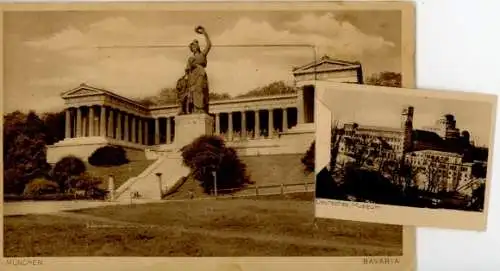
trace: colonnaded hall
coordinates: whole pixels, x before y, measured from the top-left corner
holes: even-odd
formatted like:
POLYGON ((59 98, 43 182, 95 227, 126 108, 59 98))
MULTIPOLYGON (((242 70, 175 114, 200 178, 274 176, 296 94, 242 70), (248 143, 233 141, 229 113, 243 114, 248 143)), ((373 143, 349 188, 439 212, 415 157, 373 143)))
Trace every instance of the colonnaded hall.
MULTIPOLYGON (((111 91, 85 84, 81 85, 62 94, 66 106, 65 139, 47 147, 47 159, 49 163, 55 163, 64 156, 73 155, 85 160, 98 148, 108 145, 122 146, 126 151, 129 160, 154 160, 154 162, 139 175, 131 178, 115 190, 116 199, 126 199, 130 191, 135 191, 145 198, 161 198, 158 186, 153 185, 156 181, 158 173, 162 174, 165 187, 173 187, 180 177, 186 176, 189 171, 182 163, 179 149, 187 143, 181 139, 187 137, 179 131, 186 131, 175 122, 179 111, 179 105, 146 106, 129 98, 121 96, 111 91)), ((210 101, 209 113, 213 118, 212 133, 223 137, 228 145, 236 149, 240 156, 271 155, 276 154, 303 154, 314 140, 314 80, 348 83, 364 83, 361 63, 338 60, 325 56, 317 60, 293 69, 294 82, 297 92, 289 94, 210 101)))

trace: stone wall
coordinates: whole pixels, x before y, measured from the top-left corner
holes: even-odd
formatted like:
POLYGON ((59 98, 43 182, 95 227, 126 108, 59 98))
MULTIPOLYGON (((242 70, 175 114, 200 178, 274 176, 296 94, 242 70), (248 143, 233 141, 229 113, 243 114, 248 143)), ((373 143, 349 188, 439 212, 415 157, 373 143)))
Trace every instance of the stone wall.
POLYGON ((116 142, 111 142, 107 140, 98 140, 79 142, 84 140, 65 140, 67 141, 60 142, 53 145, 47 146, 47 162, 51 164, 57 163, 61 159, 66 156, 70 155, 75 156, 87 162, 91 154, 96 150, 102 147, 109 145, 118 145, 123 147, 126 152, 127 156, 130 161, 146 160, 145 150, 142 148, 125 144, 116 144, 116 142))

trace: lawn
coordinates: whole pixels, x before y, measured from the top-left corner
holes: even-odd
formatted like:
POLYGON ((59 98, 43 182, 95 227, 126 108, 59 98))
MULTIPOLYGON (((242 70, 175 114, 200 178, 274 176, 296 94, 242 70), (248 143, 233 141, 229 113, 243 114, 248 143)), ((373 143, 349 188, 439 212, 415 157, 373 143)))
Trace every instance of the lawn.
POLYGON ((108 188, 108 180, 110 173, 115 177, 114 183, 116 188, 120 187, 124 183, 130 178, 136 176, 140 174, 149 166, 155 161, 151 160, 142 160, 140 161, 132 161, 126 164, 118 166, 93 166, 87 163, 86 166, 88 172, 96 176, 101 177, 103 182, 99 187, 106 189, 108 188))
POLYGON ((4 256, 154 256, 376 256, 402 255, 402 227, 398 226, 323 219, 313 219, 313 206, 310 200, 281 200, 276 198, 271 200, 239 199, 198 200, 124 206, 111 206, 77 211, 64 215, 33 215, 13 217, 5 217, 4 231, 5 235, 4 256))

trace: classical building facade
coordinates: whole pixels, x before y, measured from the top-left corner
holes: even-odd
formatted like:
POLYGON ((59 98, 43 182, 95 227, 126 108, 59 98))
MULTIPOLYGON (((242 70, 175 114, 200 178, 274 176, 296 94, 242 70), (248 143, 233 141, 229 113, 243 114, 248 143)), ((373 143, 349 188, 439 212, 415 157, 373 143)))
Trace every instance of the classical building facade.
MULTIPOLYGON (((241 153, 251 155, 278 152, 304 152, 314 138, 314 86, 310 84, 311 79, 353 83, 362 83, 362 69, 361 64, 337 60, 325 56, 318 60, 293 69, 297 92, 292 94, 212 101, 210 103, 210 115, 214 118, 213 133, 224 137, 228 144, 237 147, 241 153)), ((155 159, 164 152, 173 151, 183 146, 176 145, 176 139, 183 136, 175 130, 176 117, 179 111, 179 105, 146 106, 136 101, 119 95, 111 91, 86 84, 82 84, 62 94, 66 106, 65 139, 48 147, 47 155, 49 163, 54 163, 66 155, 75 155, 86 160, 97 148, 107 145, 118 145, 126 148, 130 160, 155 159)))

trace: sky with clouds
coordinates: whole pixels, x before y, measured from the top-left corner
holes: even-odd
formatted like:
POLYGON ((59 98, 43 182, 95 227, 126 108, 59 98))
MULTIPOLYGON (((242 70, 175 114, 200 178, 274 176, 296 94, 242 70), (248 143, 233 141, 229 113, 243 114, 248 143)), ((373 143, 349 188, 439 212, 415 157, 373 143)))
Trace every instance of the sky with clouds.
POLYGON ((51 111, 63 108, 63 101, 60 97, 61 92, 71 89, 82 83, 105 88, 127 97, 138 98, 154 95, 163 87, 173 87, 176 81, 182 74, 189 53, 188 44, 196 37, 204 47, 204 38, 194 32, 195 25, 203 25, 211 37, 214 46, 209 55, 207 69, 211 91, 236 95, 277 80, 292 82, 291 68, 312 62, 315 56, 310 48, 298 47, 218 47, 218 45, 261 44, 313 44, 317 46, 318 57, 326 54, 342 60, 359 61, 363 64, 365 75, 386 71, 401 72, 401 14, 397 11, 344 11, 340 12, 258 11, 120 11, 45 11, 41 12, 7 12, 4 16, 4 111, 22 110, 51 111), (161 47, 157 45, 179 45, 179 47, 161 47), (149 47, 122 48, 128 46, 153 46, 149 47), (115 45, 124 46, 120 48, 106 48, 115 45))
POLYGON ((434 97, 420 96, 399 95, 394 93, 385 93, 364 91, 340 90, 332 91, 325 91, 322 96, 321 101, 332 111, 333 117, 333 122, 337 122, 341 125, 345 123, 355 122, 361 125, 368 125, 397 128, 401 127, 402 110, 410 106, 414 106, 413 129, 421 129, 427 126, 434 126, 439 119, 446 114, 450 114, 455 115, 456 125, 461 131, 466 130, 470 132, 471 138, 476 144, 485 146, 489 145, 492 120, 492 112, 493 108, 491 104, 486 102, 469 100, 446 99, 434 97))

